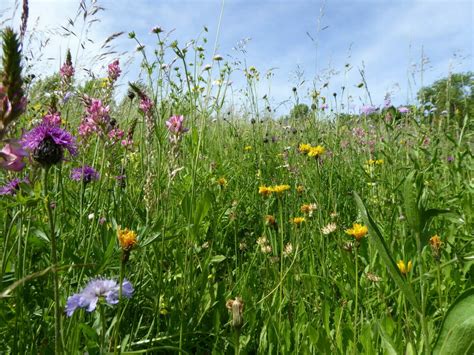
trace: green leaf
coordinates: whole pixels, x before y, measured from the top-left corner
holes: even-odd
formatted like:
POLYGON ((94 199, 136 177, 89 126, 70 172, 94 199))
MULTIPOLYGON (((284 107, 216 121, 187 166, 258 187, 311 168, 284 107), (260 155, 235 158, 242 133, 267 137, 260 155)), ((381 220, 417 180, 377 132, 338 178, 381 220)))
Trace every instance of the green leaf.
POLYGON ((385 349, 387 354, 392 355, 397 355, 396 347, 395 346, 393 341, 389 335, 387 333, 380 323, 377 323, 379 332, 380 335, 382 340, 382 344, 385 349))
POLYGON ((404 209, 407 221, 413 231, 417 232, 421 231, 421 212, 419 208, 419 199, 421 194, 418 190, 416 183, 416 171, 411 171, 407 177, 406 177, 402 192, 404 203, 404 209))
POLYGON ((474 353, 474 288, 472 288, 467 290, 456 299, 449 309, 445 317, 437 340, 432 354, 470 354, 474 353))
POLYGON ((417 311, 421 310, 419 303, 411 286, 400 272, 392 256, 378 227, 368 212, 365 206, 357 193, 354 191, 354 196, 356 204, 361 213, 364 223, 369 227, 369 239, 379 253, 379 254, 386 266, 392 278, 408 300, 417 311))
POLYGON ((226 259, 227 258, 223 255, 217 255, 213 257, 212 258, 209 263, 216 264, 220 263, 226 259))

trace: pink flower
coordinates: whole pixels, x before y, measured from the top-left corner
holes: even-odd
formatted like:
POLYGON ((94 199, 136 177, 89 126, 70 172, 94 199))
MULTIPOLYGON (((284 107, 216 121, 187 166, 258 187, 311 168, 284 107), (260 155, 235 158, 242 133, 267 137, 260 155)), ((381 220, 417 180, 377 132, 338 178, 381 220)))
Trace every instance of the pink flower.
POLYGON ((12 141, 6 144, 0 152, 0 167, 12 171, 20 171, 25 167, 25 163, 21 160, 29 154, 16 142, 12 141))
POLYGON ((57 112, 53 112, 55 113, 49 113, 43 117, 43 122, 51 125, 55 125, 57 126, 61 124, 61 118, 59 113, 57 112))
POLYGON ((409 111, 411 110, 407 107, 403 106, 401 107, 400 108, 399 106, 398 111, 403 114, 411 112, 409 111))
POLYGON ((65 63, 64 63, 62 67, 60 69, 60 75, 63 79, 64 78, 68 79, 73 77, 75 72, 74 68, 72 65, 65 63))
POLYGON ((169 132, 173 133, 177 135, 188 131, 188 129, 183 126, 184 116, 181 115, 179 116, 176 115, 171 117, 170 118, 167 122, 166 120, 166 125, 169 131, 169 132))
POLYGON ((139 105, 140 110, 144 113, 146 114, 150 112, 151 108, 153 107, 153 103, 151 99, 148 96, 144 95, 141 98, 139 105))
POLYGON ((116 81, 119 77, 121 73, 121 70, 119 66, 119 61, 118 59, 108 65, 108 77, 109 77, 111 81, 116 81))

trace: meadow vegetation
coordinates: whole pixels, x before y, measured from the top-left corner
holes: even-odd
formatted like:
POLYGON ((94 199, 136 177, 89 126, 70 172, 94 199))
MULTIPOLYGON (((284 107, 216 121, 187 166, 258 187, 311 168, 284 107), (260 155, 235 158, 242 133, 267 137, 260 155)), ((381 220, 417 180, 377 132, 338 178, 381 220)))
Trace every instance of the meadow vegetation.
MULTIPOLYGON (((0 165, 0 353, 200 353, 365 354, 470 353, 474 352, 473 229, 473 133, 474 81, 472 73, 450 74, 443 80, 420 90, 417 103, 394 107, 389 100, 374 106, 370 101, 356 114, 348 110, 350 98, 347 92, 325 94, 319 86, 307 95, 289 87, 296 101, 289 115, 276 118, 268 100, 263 106, 255 88, 264 75, 257 68, 225 60, 220 54, 204 52, 207 30, 183 47, 161 28, 155 26, 156 48, 137 48, 142 61, 143 80, 131 81, 123 98, 115 94, 117 80, 122 76, 120 57, 109 61, 86 82, 75 79, 77 69, 69 52, 57 74, 47 77, 28 71, 20 48, 24 32, 4 28, 0 104, 0 165), (229 81, 231 75, 246 75, 245 104, 236 110, 229 81)), ((141 43, 132 31, 129 40, 141 43)), ((360 94, 368 89, 361 83, 360 94)))

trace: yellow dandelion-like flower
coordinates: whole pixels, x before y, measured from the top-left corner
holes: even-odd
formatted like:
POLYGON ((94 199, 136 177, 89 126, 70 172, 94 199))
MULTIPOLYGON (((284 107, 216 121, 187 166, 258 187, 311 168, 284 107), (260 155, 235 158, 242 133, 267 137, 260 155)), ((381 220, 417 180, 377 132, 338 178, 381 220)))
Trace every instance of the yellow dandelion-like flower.
POLYGON ((399 260, 397 263, 397 265, 400 271, 403 275, 405 275, 411 271, 412 267, 412 260, 408 261, 407 266, 403 260, 399 260))
POLYGON ((442 241, 441 243, 441 238, 437 235, 435 235, 430 238, 429 242, 431 246, 432 247, 438 249, 441 247, 442 241))
POLYGON ((303 217, 295 217, 291 219, 291 222, 297 226, 298 226, 305 222, 305 218, 303 217))
POLYGON ((309 152, 310 151, 312 147, 311 144, 304 143, 306 144, 300 144, 298 149, 299 151, 300 152, 305 154, 309 152))
POLYGON ((300 194, 304 192, 304 186, 300 185, 298 186, 297 186, 296 190, 298 194, 300 194))
POLYGON ((350 235, 351 235, 356 238, 357 241, 360 241, 368 232, 368 227, 357 223, 354 223, 352 228, 346 230, 345 232, 350 235))
POLYGON ((129 228, 121 229, 119 227, 118 232, 118 237, 119 243, 122 249, 128 251, 126 250, 130 250, 136 245, 137 241, 137 233, 132 230, 127 229, 129 228))
POLYGON ((316 157, 321 155, 324 154, 325 150, 325 148, 323 146, 319 145, 315 147, 311 147, 311 148, 308 153, 308 156, 311 157, 316 157))
POLYGON ((377 159, 375 162, 376 165, 380 165, 384 164, 384 160, 382 159, 377 159))
POLYGON ((272 191, 278 193, 283 193, 285 191, 290 190, 290 185, 277 185, 272 187, 272 191))
POLYGON ((272 187, 262 186, 260 186, 259 189, 259 194, 261 194, 263 196, 267 196, 271 195, 271 194, 273 191, 272 187))
POLYGON ((246 151, 247 152, 252 150, 252 146, 248 145, 250 146, 246 146, 244 147, 244 151, 246 151))
POLYGON ((222 187, 228 186, 227 185, 227 180, 223 177, 222 177, 217 180, 217 184, 222 187))

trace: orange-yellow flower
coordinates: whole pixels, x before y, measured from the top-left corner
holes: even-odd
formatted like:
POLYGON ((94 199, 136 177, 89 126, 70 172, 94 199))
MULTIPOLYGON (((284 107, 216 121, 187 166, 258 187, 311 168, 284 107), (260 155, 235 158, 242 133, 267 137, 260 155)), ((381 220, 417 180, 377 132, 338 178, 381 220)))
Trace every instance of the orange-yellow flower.
POLYGON ((129 228, 121 229, 119 227, 118 232, 118 237, 119 243, 122 249, 125 250, 130 250, 136 245, 137 241, 137 236, 136 232, 133 231, 128 229, 129 228))
POLYGON ((277 185, 272 187, 272 191, 277 193, 281 193, 290 189, 290 185, 277 185))
POLYGON ((308 156, 311 157, 316 157, 320 155, 324 154, 325 150, 325 148, 323 146, 319 145, 315 147, 311 147, 308 153, 308 156))
POLYGON ((313 211, 317 209, 317 205, 315 204, 303 204, 300 208, 301 212, 310 215, 308 216, 312 216, 313 212, 313 211))
POLYGON ((357 241, 359 241, 368 233, 368 229, 366 226, 356 223, 354 223, 352 228, 348 229, 345 231, 346 233, 355 237, 357 241))
POLYGON ((225 187, 227 184, 227 180, 223 177, 222 177, 217 180, 217 184, 222 187, 225 187))
POLYGON ((435 235, 430 238, 429 242, 432 248, 438 250, 440 249, 441 245, 442 244, 441 239, 438 235, 435 235))
POLYGON ((276 220, 274 216, 270 215, 266 215, 265 218, 265 222, 267 225, 274 226, 276 224, 276 220))
POLYGON ((299 151, 300 152, 305 154, 309 152, 311 149, 313 147, 309 144, 300 144, 298 149, 299 151))
POLYGON ((270 187, 264 186, 260 186, 259 189, 259 194, 264 195, 262 196, 267 196, 271 195, 271 194, 273 191, 274 190, 270 187))
POLYGON ((412 267, 412 260, 408 261, 407 266, 403 260, 399 260, 397 264, 398 267, 400 271, 403 275, 405 275, 411 271, 412 267))
POLYGON ((298 194, 300 194, 304 192, 304 186, 300 185, 298 186, 297 186, 296 190, 298 194))
POLYGON ((303 217, 295 217, 291 219, 291 222, 297 226, 301 225, 304 221, 305 223, 305 218, 303 217))

